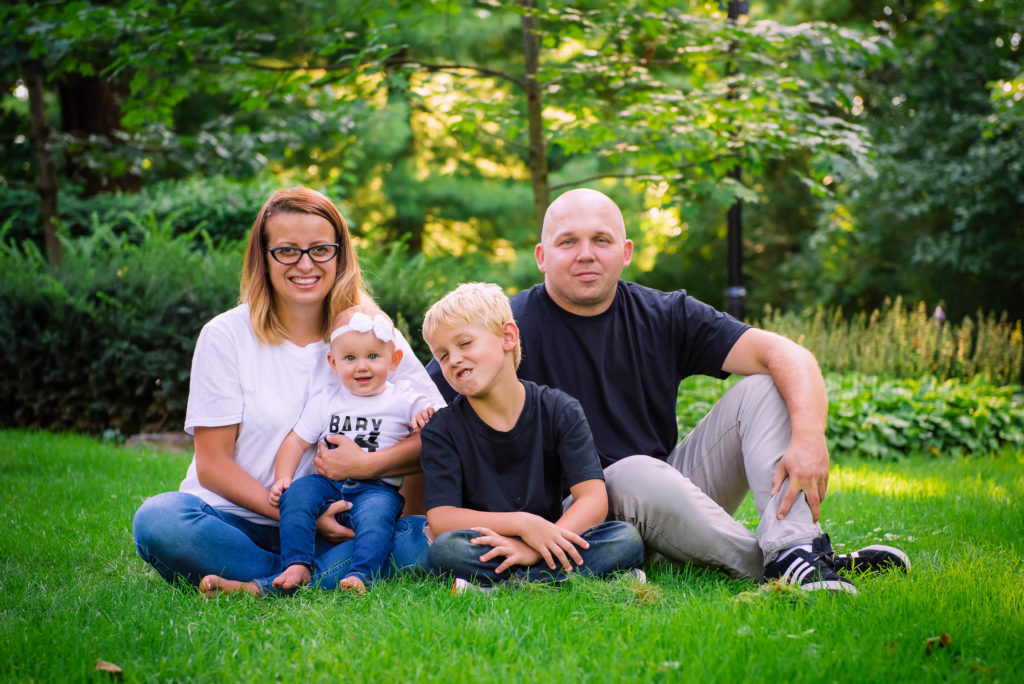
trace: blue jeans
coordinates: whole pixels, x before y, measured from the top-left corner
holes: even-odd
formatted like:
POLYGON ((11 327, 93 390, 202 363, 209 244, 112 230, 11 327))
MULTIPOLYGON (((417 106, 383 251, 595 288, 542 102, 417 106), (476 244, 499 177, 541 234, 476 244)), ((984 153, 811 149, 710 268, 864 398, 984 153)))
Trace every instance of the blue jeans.
MULTIPOLYGON (((282 593, 270 584, 282 570, 279 529, 276 525, 260 525, 210 506, 197 496, 180 492, 166 492, 147 499, 136 512, 133 523, 133 537, 139 555, 170 583, 179 578, 196 586, 204 575, 213 574, 232 580, 256 582, 263 594, 282 593)), ((395 527, 391 560, 386 566, 388 576, 426 567, 428 542, 423 532, 425 516, 409 516, 399 519, 395 527)), ((335 589, 350 568, 355 544, 350 540, 336 545, 317 538, 314 562, 318 570, 312 576, 312 585, 324 589, 335 589)))
POLYGON ((352 508, 340 516, 339 522, 351 528, 355 534, 353 556, 346 576, 357 576, 367 587, 382 574, 391 551, 396 522, 404 505, 404 500, 396 488, 379 480, 361 481, 351 479, 336 481, 318 474, 312 474, 295 480, 283 494, 280 501, 280 529, 282 565, 286 567, 298 563, 315 570, 320 568, 315 561, 315 536, 316 520, 334 501, 343 500, 352 503, 352 508))
MULTIPOLYGON (((443 532, 429 548, 429 563, 431 570, 439 574, 449 574, 484 585, 490 585, 516 578, 532 582, 550 582, 564 580, 568 575, 559 567, 552 571, 543 561, 529 567, 515 566, 498 575, 494 571, 503 560, 500 556, 484 563, 479 558, 493 547, 471 544, 470 540, 482 535, 469 529, 443 532)), ((581 535, 590 545, 589 549, 578 549, 584 563, 572 571, 585 576, 601 576, 615 571, 628 569, 641 565, 644 555, 643 543, 635 527, 621 521, 608 521, 592 527, 581 535)))

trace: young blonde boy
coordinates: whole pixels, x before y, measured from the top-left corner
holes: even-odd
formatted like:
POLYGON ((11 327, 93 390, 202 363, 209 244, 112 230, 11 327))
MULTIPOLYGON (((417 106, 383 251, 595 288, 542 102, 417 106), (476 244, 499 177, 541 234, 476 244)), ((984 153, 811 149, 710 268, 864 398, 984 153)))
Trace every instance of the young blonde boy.
POLYGON ((514 577, 529 581, 556 581, 575 571, 587 575, 600 575, 637 566, 643 559, 643 545, 635 528, 621 521, 606 521, 608 503, 602 470, 587 422, 578 401, 560 391, 516 378, 521 353, 518 331, 507 298, 497 285, 472 283, 460 286, 432 306, 424 318, 424 337, 448 382, 460 395, 447 407, 438 411, 422 431, 421 461, 425 475, 425 498, 428 522, 437 536, 428 553, 432 570, 455 577, 456 586, 467 581, 488 586, 514 577), (563 511, 565 488, 571 495, 571 504, 563 511))

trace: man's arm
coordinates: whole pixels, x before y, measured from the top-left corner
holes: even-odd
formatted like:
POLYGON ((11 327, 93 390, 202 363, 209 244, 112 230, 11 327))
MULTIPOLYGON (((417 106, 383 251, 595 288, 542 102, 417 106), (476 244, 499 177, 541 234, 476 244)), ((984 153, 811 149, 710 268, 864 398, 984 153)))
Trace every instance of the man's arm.
POLYGON ((741 375, 769 374, 787 406, 792 431, 791 439, 773 478, 771 495, 775 495, 780 489, 785 479, 789 478, 789 486, 777 513, 780 519, 787 515, 797 494, 803 491, 815 522, 820 517, 820 502, 824 499, 827 488, 829 465, 829 454, 825 439, 825 429, 827 417, 827 395, 823 378, 816 360, 811 352, 782 336, 755 328, 745 331, 732 347, 723 364, 724 371, 741 375))

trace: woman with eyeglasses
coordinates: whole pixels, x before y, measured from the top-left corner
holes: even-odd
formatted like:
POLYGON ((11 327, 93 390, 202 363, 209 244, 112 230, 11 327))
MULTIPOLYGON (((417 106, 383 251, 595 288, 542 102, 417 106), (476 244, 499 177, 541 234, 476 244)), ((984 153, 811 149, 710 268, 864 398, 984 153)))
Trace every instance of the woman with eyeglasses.
MULTIPOLYGON (((195 586, 207 574, 224 578, 215 586, 199 586, 206 595, 241 588, 262 593, 274 590, 269 581, 281 571, 277 508, 268 503, 277 449, 292 428, 307 400, 335 378, 327 361, 329 327, 333 314, 369 299, 345 220, 326 196, 304 187, 277 191, 266 202, 253 223, 241 276, 240 305, 208 321, 198 338, 194 354, 185 429, 194 436, 195 455, 179 490, 148 498, 136 512, 132 531, 139 555, 170 583, 179 578, 195 586)), ((375 478, 419 473, 419 433, 369 456, 347 438, 333 451, 321 444, 313 462, 317 472, 334 480, 375 478)), ((337 502, 319 518, 313 585, 332 590, 346 573, 352 554, 351 532, 333 517, 347 509, 347 502, 337 502)), ((395 531, 392 569, 422 567, 426 556, 425 517, 401 517, 395 531)), ((389 380, 405 380, 441 408, 443 400, 404 337, 396 335, 404 356, 389 380)))

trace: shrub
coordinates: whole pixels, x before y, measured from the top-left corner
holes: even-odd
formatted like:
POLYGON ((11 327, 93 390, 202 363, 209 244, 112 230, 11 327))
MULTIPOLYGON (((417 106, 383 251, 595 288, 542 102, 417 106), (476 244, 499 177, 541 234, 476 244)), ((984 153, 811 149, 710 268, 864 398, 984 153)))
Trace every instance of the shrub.
MULTIPOLYGON (((980 374, 967 381, 939 380, 934 377, 893 379, 854 374, 826 374, 829 403, 827 433, 830 450, 836 457, 855 456, 893 460, 912 454, 947 456, 994 452, 1006 447, 1024 450, 1024 398, 1013 394, 1018 387, 996 385, 980 374)), ((687 379, 682 386, 678 408, 679 434, 684 434, 699 422, 715 402, 738 378, 731 378, 724 384, 714 379, 701 376, 687 379)))
POLYGON ((34 242, 0 243, 0 291, 6 304, 0 311, 0 410, 11 424, 97 432, 109 429, 127 433, 181 423, 186 403, 193 345, 202 325, 214 315, 230 307, 237 298, 241 243, 216 251, 205 234, 187 233, 175 236, 173 227, 167 222, 150 224, 137 245, 98 222, 89 237, 65 241, 66 251, 61 269, 51 270, 34 242))
MULTIPOLYGON (((72 192, 64 191, 59 192, 60 222, 64 236, 81 237, 89 235, 97 222, 117 235, 126 234, 134 240, 143 239, 145 230, 140 230, 142 219, 170 228, 174 234, 205 234, 216 242, 237 240, 247 235, 258 210, 276 186, 271 182, 238 183, 222 177, 206 177, 186 180, 173 180, 147 186, 137 193, 121 193, 80 198, 72 192)), ((38 196, 34 191, 0 187, 0 224, 11 222, 6 234, 9 240, 19 243, 28 239, 43 247, 38 196)))
POLYGON ((812 350, 824 372, 855 372, 886 377, 909 378, 933 375, 941 379, 954 378, 968 380, 981 373, 999 384, 1024 383, 1024 338, 1021 321, 1009 321, 1005 313, 1001 316, 979 312, 974 318, 966 317, 957 326, 932 314, 922 301, 912 310, 904 307, 899 297, 879 310, 858 313, 845 320, 841 309, 810 309, 801 314, 783 313, 767 308, 758 326, 786 336, 812 350))
POLYGON ((406 241, 399 241, 378 249, 362 245, 359 252, 362 269, 367 286, 378 305, 392 317, 409 341, 420 360, 425 364, 433 357, 422 337, 422 323, 425 312, 434 302, 462 282, 477 280, 488 280, 485 263, 473 260, 431 259, 420 253, 410 255, 406 241))

